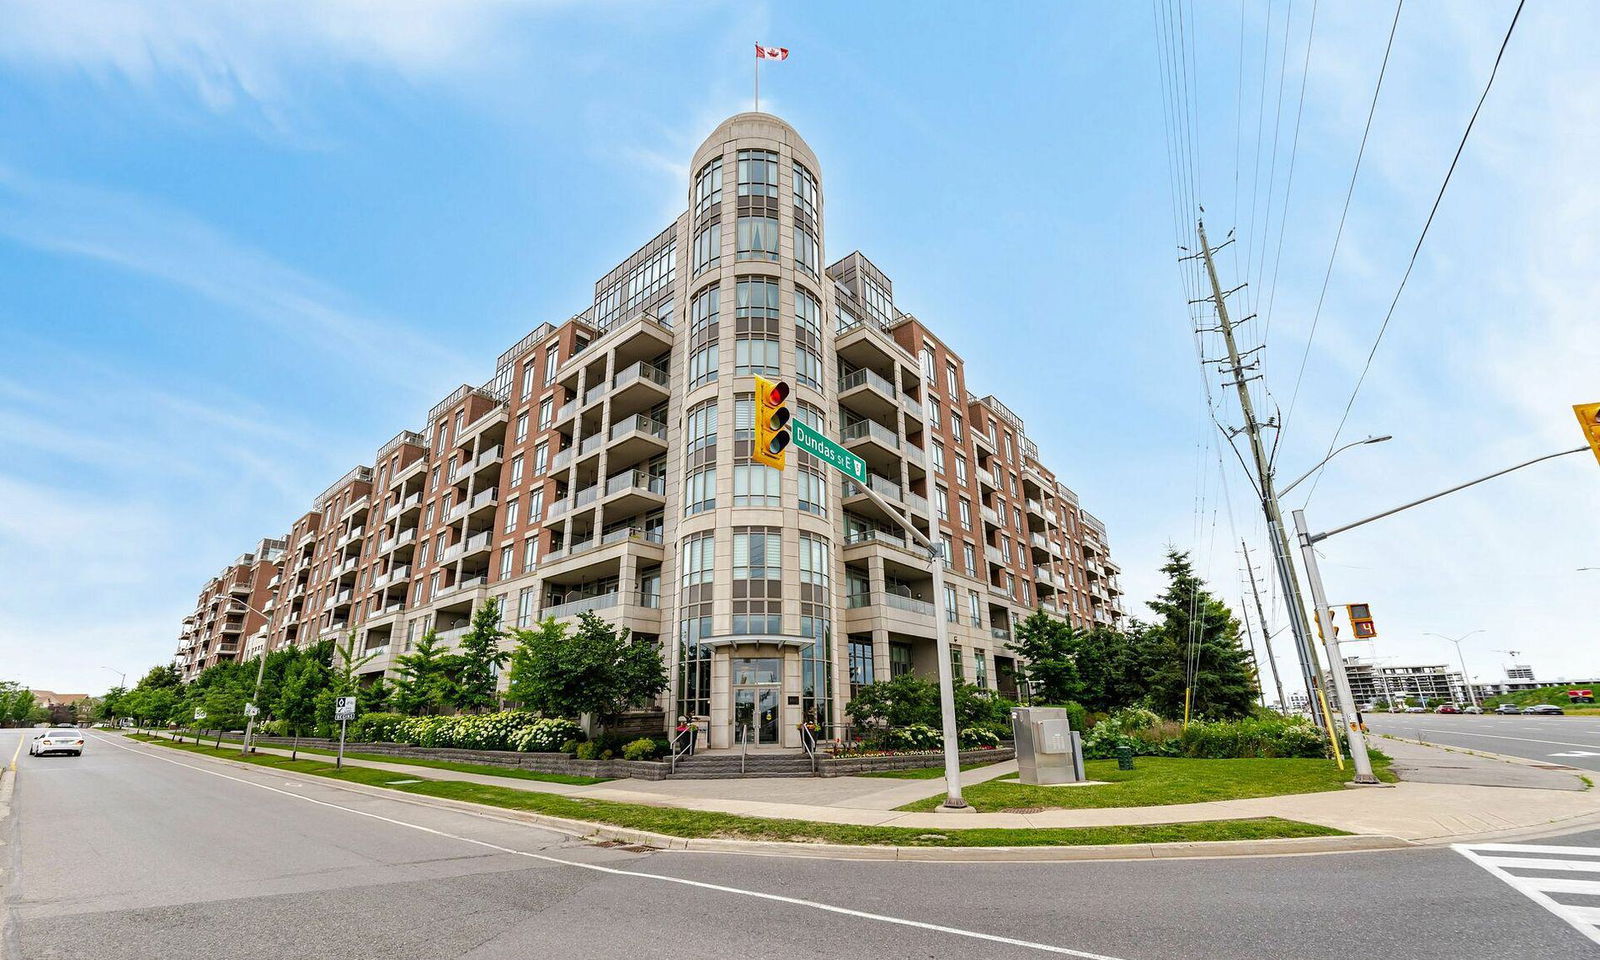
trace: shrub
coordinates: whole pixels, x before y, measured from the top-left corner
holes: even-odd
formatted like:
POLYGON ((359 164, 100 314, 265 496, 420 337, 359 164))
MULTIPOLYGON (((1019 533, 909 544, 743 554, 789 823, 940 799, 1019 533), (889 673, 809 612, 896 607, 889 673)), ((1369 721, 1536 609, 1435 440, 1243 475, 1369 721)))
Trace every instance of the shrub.
POLYGON ((524 752, 567 752, 566 743, 574 742, 573 737, 579 729, 575 722, 561 718, 541 718, 533 723, 521 728, 510 736, 510 748, 524 752))
POLYGON ((1113 713, 1096 724, 1083 741, 1084 756, 1090 759, 1106 759, 1114 757, 1118 746, 1130 747, 1136 756, 1173 756, 1181 753, 1181 745, 1178 741, 1179 724, 1164 722, 1150 710, 1140 707, 1130 707, 1113 713))
POLYGON ((1000 737, 989 728, 968 728, 960 731, 960 746, 965 749, 991 747, 999 747, 1000 737))
POLYGON ((916 751, 941 749, 943 745, 942 733, 937 729, 922 723, 914 723, 908 725, 891 729, 888 734, 888 741, 891 748, 916 751))
POLYGON ((578 745, 575 751, 576 758, 582 760, 594 760, 599 758, 600 750, 599 744, 595 741, 588 741, 578 745))
POLYGON ((575 754, 581 743, 576 739, 570 739, 565 741, 560 745, 559 752, 565 753, 570 755, 575 754))
POLYGON ((1183 756, 1202 758, 1285 757, 1321 758, 1327 756, 1327 742, 1318 729, 1305 718, 1259 717, 1235 721, 1217 722, 1194 721, 1180 735, 1183 756))
POLYGON ((351 723, 348 732, 348 739, 360 742, 395 742, 401 725, 409 719, 402 714, 375 712, 361 715, 351 723))
POLYGON ((654 759, 657 754, 658 745, 655 740, 647 738, 641 738, 630 742, 624 746, 623 753, 624 758, 631 761, 641 761, 654 759))

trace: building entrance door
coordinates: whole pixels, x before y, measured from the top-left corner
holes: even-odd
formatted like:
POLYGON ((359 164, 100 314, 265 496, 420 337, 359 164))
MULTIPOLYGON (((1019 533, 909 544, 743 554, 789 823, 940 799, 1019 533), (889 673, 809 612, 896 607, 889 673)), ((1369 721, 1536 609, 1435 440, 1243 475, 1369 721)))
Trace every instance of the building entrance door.
POLYGON ((751 745, 776 745, 779 741, 779 726, 782 661, 776 658, 735 658, 730 662, 731 671, 732 715, 734 727, 731 742, 738 746, 741 736, 749 736, 751 745))

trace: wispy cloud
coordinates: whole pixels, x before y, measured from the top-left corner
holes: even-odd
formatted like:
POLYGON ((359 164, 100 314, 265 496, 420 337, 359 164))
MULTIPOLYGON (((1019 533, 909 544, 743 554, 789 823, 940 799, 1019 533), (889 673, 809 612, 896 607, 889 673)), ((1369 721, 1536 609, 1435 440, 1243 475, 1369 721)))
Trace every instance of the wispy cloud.
POLYGON ((417 373, 453 367, 463 371, 473 369, 461 358, 396 321, 371 315, 350 302, 350 297, 257 249, 252 248, 186 212, 127 193, 59 181, 37 179, 0 164, 0 235, 36 249, 98 261, 130 272, 161 280, 273 327, 317 349, 335 351, 365 350, 380 342, 392 347, 394 362, 370 366, 371 375, 410 384, 417 373))

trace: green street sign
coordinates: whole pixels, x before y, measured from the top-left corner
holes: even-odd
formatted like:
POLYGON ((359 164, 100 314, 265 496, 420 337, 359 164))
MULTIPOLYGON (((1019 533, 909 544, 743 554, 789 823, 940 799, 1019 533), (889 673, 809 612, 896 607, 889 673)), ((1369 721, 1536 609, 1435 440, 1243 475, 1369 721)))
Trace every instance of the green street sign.
POLYGON ((853 479, 859 484, 864 485, 869 481, 865 461, 836 442, 797 419, 789 423, 795 447, 809 453, 853 479))

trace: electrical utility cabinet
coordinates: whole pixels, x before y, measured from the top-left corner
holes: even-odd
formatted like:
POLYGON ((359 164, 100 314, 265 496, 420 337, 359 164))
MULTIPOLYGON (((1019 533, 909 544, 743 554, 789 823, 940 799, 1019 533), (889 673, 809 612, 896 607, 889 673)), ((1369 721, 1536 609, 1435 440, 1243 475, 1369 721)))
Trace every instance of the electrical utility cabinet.
POLYGON ((1080 732, 1072 731, 1066 709, 1042 707, 1018 707, 1011 712, 1020 783, 1042 785, 1080 782, 1085 779, 1080 732))

